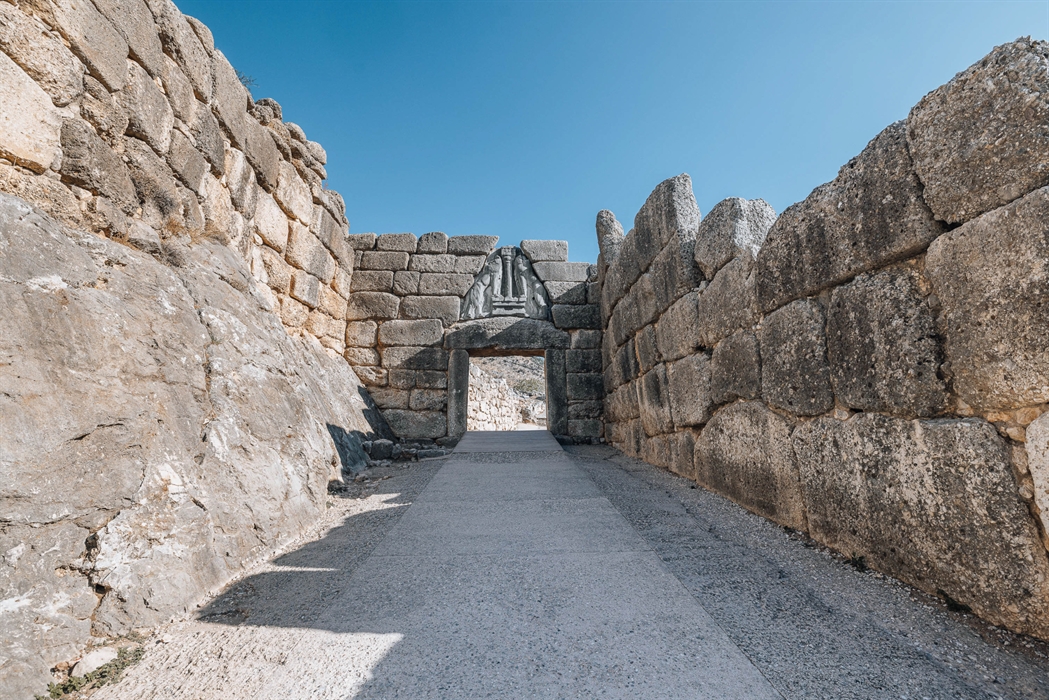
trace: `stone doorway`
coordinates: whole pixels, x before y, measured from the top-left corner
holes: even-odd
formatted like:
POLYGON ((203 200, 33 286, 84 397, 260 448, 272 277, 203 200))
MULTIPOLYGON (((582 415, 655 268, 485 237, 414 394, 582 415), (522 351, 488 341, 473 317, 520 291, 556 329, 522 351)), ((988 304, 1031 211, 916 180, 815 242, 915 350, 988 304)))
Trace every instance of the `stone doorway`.
POLYGON ((545 362, 542 355, 504 355, 500 356, 470 356, 470 362, 467 411, 467 431, 497 431, 546 430, 546 397, 545 362))

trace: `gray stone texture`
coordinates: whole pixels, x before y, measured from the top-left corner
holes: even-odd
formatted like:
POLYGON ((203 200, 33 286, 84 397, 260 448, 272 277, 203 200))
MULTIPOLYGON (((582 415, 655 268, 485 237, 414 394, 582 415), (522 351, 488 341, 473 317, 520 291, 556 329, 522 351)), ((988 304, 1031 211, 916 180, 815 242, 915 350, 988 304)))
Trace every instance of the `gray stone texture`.
POLYGON ((776 218, 775 210, 762 199, 748 200, 740 198, 728 198, 716 204, 701 221, 695 240, 694 257, 695 263, 706 279, 711 280, 720 269, 730 261, 746 253, 755 258, 776 218))
POLYGON ((413 233, 387 233, 378 235, 375 248, 380 251, 401 251, 409 253, 415 253, 418 245, 418 239, 413 233))
POLYGON ((290 290, 290 296, 306 305, 312 309, 317 308, 320 304, 320 282, 317 278, 310 274, 301 270, 295 270, 292 276, 290 290))
POLYGON ((638 332, 634 339, 634 347, 636 351, 638 364, 641 372, 648 372, 654 367, 663 359, 659 352, 655 333, 654 326, 650 325, 638 332))
POLYGON ((824 312, 817 302, 810 300, 798 300, 765 317, 758 335, 762 362, 762 396, 770 405, 801 416, 817 415, 828 411, 835 405, 827 359, 824 312))
POLYGON ((908 121, 907 138, 915 169, 924 186, 924 198, 938 218, 951 223, 965 222, 1049 184, 1049 131, 1044 127, 1049 121, 1049 44, 1025 37, 997 47, 987 56, 923 98, 911 111, 908 121))
MULTIPOLYGON (((691 261, 693 248, 701 217, 692 190, 691 178, 685 173, 661 182, 650 195, 635 217, 633 233, 638 257, 638 268, 644 273, 654 258, 669 244, 676 239, 691 261)), ((621 248, 620 255, 624 252, 621 248)))
POLYGON ((699 346, 711 348, 724 338, 740 329, 752 327, 760 318, 755 289, 755 267, 749 251, 745 251, 741 256, 734 259, 719 270, 706 288, 697 295, 697 323, 695 333, 699 346))
POLYGON ((842 282, 857 274, 908 258, 920 252, 945 229, 943 224, 936 221, 922 198, 922 184, 914 172, 906 141, 906 124, 901 121, 890 126, 870 142, 863 152, 841 168, 836 179, 815 189, 803 202, 791 206, 777 219, 757 256, 757 291, 760 308, 766 313, 794 300, 842 282))
POLYGON ((452 273, 456 271, 457 256, 449 254, 416 254, 411 256, 409 264, 409 270, 422 272, 437 273, 452 273))
POLYGON ((563 329, 599 329, 601 324, 599 307, 591 305, 577 305, 553 304, 551 308, 554 326, 563 329))
POLYGON ((414 295, 420 293, 420 285, 421 273, 413 271, 398 271, 393 274, 393 280, 392 291, 399 296, 405 296, 414 295))
POLYGON ((683 296, 671 306, 660 317, 655 329, 657 345, 660 356, 667 361, 672 361, 693 353, 699 347, 696 330, 699 322, 697 314, 698 308, 697 304, 698 292, 694 290, 683 296))
POLYGON ((582 329, 570 332, 571 340, 570 347, 574 349, 596 349, 600 350, 602 338, 602 330, 582 329))
POLYGON ((250 94, 238 78, 235 70, 225 56, 218 52, 213 61, 213 91, 211 103, 214 112, 225 133, 234 147, 243 150, 247 143, 247 102, 250 94))
POLYGON ((603 376, 599 373, 576 373, 568 372, 566 376, 567 390, 567 397, 569 401, 582 401, 601 400, 604 395, 603 376))
POLYGON ((943 411, 947 403, 946 387, 938 374, 942 354, 937 337, 933 314, 920 290, 922 281, 916 271, 896 269, 861 276, 851 283, 837 288, 832 293, 827 314, 827 352, 835 394, 839 402, 851 408, 906 417, 931 417, 943 411))
POLYGON ((717 405, 740 399, 751 400, 760 399, 762 374, 758 341, 754 333, 748 330, 740 330, 720 342, 714 347, 711 357, 711 399, 717 405))
POLYGON ((547 429, 555 435, 567 434, 568 408, 568 393, 566 367, 566 350, 558 348, 548 348, 544 354, 544 366, 547 402, 547 429))
POLYGON ((67 40, 72 51, 84 63, 91 75, 100 81, 112 92, 118 91, 124 86, 127 75, 128 44, 112 24, 91 3, 80 0, 31 0, 21 3, 25 8, 34 12, 59 32, 67 40))
POLYGON ((595 438, 600 437, 603 433, 603 425, 602 421, 595 419, 570 419, 567 422, 567 434, 572 437, 587 438, 595 438))
POLYGON ((606 266, 611 265, 613 261, 617 259, 620 247, 625 236, 622 225, 616 219, 614 213, 608 210, 602 210, 597 214, 595 227, 599 246, 600 256, 606 266))
POLYGON ((353 321, 346 324, 345 345, 353 347, 375 347, 377 343, 377 325, 375 321, 353 321))
POLYGON ((376 233, 357 233, 355 234, 348 234, 347 240, 350 246, 358 251, 370 250, 374 248, 377 238, 376 233))
POLYGON ((426 295, 449 295, 464 296, 474 282, 473 276, 465 274, 422 272, 419 282, 419 294, 426 295))
MULTIPOLYGON (((104 85, 89 75, 84 75, 83 82, 85 91, 81 97, 79 113, 81 117, 94 127, 95 131, 104 141, 114 146, 119 144, 127 129, 129 119, 127 114, 117 98, 120 93, 111 94, 104 85)), ((33 90, 24 90, 22 95, 31 94, 33 90)), ((5 143, 10 141, 5 137, 5 143)), ((16 156, 15 162, 20 162, 16 156)))
POLYGON ((212 68, 212 57, 203 46, 197 34, 171 0, 146 0, 159 30, 160 38, 166 54, 172 57, 189 79, 198 98, 205 103, 211 101, 213 87, 212 68))
POLYGON ((1049 531, 1049 413, 1044 413, 1036 419, 1027 425, 1025 433, 1025 450, 1028 468, 1032 482, 1033 500, 1037 510, 1042 527, 1042 532, 1049 531))
POLYGON ((562 304, 573 304, 578 305, 587 303, 587 284, 582 282, 559 282, 552 281, 544 283, 550 298, 551 303, 555 305, 562 304))
POLYGON ((137 202, 135 189, 124 163, 91 129, 87 124, 79 120, 71 119, 63 122, 61 134, 62 156, 61 174, 64 181, 108 198, 126 213, 130 213, 137 202))
POLYGON ((441 320, 445 327, 451 326, 458 320, 460 311, 460 298, 453 296, 406 296, 401 302, 400 309, 401 317, 409 319, 423 319, 436 318, 441 320))
POLYGON ((217 120, 207 107, 198 103, 195 113, 194 122, 190 124, 191 132, 196 140, 196 147, 208 161, 216 175, 221 176, 224 172, 225 155, 223 138, 217 120))
POLYGON ((455 267, 454 272, 464 274, 470 274, 475 275, 480 271, 487 259, 487 255, 457 255, 455 261, 455 267))
POLYGON ((468 352, 461 349, 452 349, 449 354, 449 361, 447 377, 447 435, 459 438, 466 433, 467 428, 470 360, 468 352))
POLYGON ((670 395, 666 368, 665 364, 659 364, 650 371, 646 372, 636 384, 640 417, 646 434, 652 436, 672 432, 674 428, 671 410, 670 395))
POLYGON ((405 252, 387 251, 365 251, 361 257, 360 263, 357 268, 363 270, 388 270, 392 271, 403 270, 408 270, 409 254, 405 252))
MULTIPOLYGON (((178 225, 182 215, 182 200, 178 193, 174 176, 170 168, 147 144, 134 138, 127 138, 125 142, 125 155, 128 159, 128 171, 142 209, 142 219, 158 230, 166 230, 178 225)), ((226 236, 230 235, 231 231, 227 229, 226 236)))
POLYGON ((701 433, 695 449, 695 465, 698 483, 729 498, 752 511, 782 525, 804 531, 806 527, 806 516, 797 463, 791 440, 792 425, 758 401, 733 403, 715 413, 701 433))
MULTIPOLYGON (((208 163, 186 136, 179 131, 172 131, 170 145, 167 155, 167 161, 178 178, 195 193, 199 194, 203 192, 204 179, 209 171, 208 163)), ((284 225, 285 231, 283 238, 287 237, 287 224, 285 220, 284 225)))
POLYGON ((537 276, 543 281, 587 282, 589 263, 567 262, 535 262, 532 266, 537 276))
POLYGON ((693 240, 673 237, 653 260, 647 273, 652 282, 656 312, 661 315, 679 298, 695 288, 701 278, 693 262, 693 240))
POLYGON ((383 367, 390 368, 420 370, 448 370, 448 352, 442 348, 436 347, 408 346, 391 346, 383 349, 381 353, 383 367))
POLYGON ((288 238, 286 257, 287 261, 296 267, 306 271, 318 278, 326 284, 331 282, 335 271, 335 261, 317 237, 307 228, 297 222, 291 222, 289 240, 288 238))
POLYGON ((570 346, 570 336, 566 332, 556 329, 551 323, 535 319, 508 317, 493 317, 457 323, 445 336, 445 347, 462 349, 499 351, 506 350, 544 350, 552 348, 564 349, 570 346))
POLYGON ((436 319, 427 319, 425 320, 390 320, 385 322, 379 327, 378 336, 379 343, 385 346, 390 345, 423 346, 440 345, 444 336, 442 322, 436 319))
POLYGON ((568 258, 568 245, 567 241, 550 240, 522 240, 520 244, 521 251, 534 263, 539 262, 549 261, 556 262, 567 262, 568 258))
POLYGON ((610 388, 615 388, 632 380, 640 375, 640 368, 637 358, 634 341, 632 338, 616 352, 612 362, 607 369, 610 379, 610 388))
POLYGON ((383 270, 355 270, 351 280, 351 288, 353 292, 364 291, 393 292, 394 272, 383 270))
POLYGON ((926 260, 926 273, 942 308, 939 320, 954 390, 968 405, 984 409, 1007 409, 1049 402, 1049 354, 1046 350, 1046 340, 1049 336, 1049 289, 1045 282, 1049 272, 1049 188, 1043 188, 999 209, 987 213, 942 236, 931 245, 926 260))
POLYGON ((349 297, 346 315, 347 320, 380 319, 390 319, 397 318, 400 298, 394 295, 382 292, 362 292, 353 292, 349 297))
POLYGON ((979 419, 912 421, 866 413, 857 415, 845 422, 824 418, 801 425, 792 438, 801 470, 810 531, 816 539, 850 556, 863 556, 868 566, 891 573, 931 594, 945 594, 990 621, 1032 634, 1045 636, 1049 589, 1049 570, 1044 549, 1025 503, 1019 497, 1007 446, 991 425, 979 419))
POLYGON ((434 439, 444 437, 447 433, 447 418, 444 411, 417 411, 394 409, 383 411, 383 416, 396 436, 403 439, 420 438, 434 439))
POLYGON ((71 103, 84 92, 83 65, 60 40, 49 32, 43 24, 31 18, 10 3, 0 4, 0 50, 16 63, 51 99, 54 105, 61 107, 71 103))
POLYGON ((439 254, 443 254, 447 252, 449 236, 442 232, 430 232, 420 236, 417 245, 416 252, 420 253, 439 254))
POLYGON ((711 368, 709 358, 704 354, 695 354, 667 364, 667 377, 671 414, 675 428, 679 430, 683 428, 702 425, 709 420, 713 407, 711 388, 711 368))
POLYGON ((471 236, 453 236, 448 238, 447 252, 452 254, 461 255, 487 255, 493 251, 498 240, 498 236, 469 235, 471 236))
POLYGON ((601 354, 599 350, 593 349, 584 350, 574 349, 570 349, 566 356, 566 370, 571 373, 600 373, 602 370, 601 354))

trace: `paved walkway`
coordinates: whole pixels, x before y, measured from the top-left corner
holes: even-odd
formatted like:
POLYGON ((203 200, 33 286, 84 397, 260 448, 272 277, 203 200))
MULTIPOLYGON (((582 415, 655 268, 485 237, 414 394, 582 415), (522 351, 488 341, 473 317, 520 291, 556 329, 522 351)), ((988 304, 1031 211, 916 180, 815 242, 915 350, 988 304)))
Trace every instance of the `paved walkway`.
POLYGON ((795 698, 1048 697, 1046 646, 1002 633, 919 600, 897 583, 852 569, 762 520, 665 472, 599 447, 562 449, 547 432, 469 433, 449 459, 404 467, 340 504, 345 521, 251 575, 204 608, 197 619, 168 626, 148 644, 146 657, 115 687, 103 689, 95 698, 281 698, 795 698))

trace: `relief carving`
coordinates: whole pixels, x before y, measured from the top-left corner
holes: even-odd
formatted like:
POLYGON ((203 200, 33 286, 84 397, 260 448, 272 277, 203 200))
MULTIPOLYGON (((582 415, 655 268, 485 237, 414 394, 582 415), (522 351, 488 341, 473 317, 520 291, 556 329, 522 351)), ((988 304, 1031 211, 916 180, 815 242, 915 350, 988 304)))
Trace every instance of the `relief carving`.
POLYGON ((550 304, 544 285, 537 277, 528 258, 516 246, 503 246, 491 254, 464 298, 461 321, 496 316, 518 316, 546 320, 550 320, 550 304))

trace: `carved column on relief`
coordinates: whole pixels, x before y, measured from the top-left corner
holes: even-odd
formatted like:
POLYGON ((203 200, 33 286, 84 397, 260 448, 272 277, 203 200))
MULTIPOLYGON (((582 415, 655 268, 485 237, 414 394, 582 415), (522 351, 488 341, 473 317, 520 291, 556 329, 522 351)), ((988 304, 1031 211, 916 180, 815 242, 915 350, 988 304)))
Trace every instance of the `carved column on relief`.
POLYGON ((492 253, 475 279, 464 300, 461 321, 496 316, 515 316, 550 320, 550 305, 545 287, 536 275, 528 258, 516 246, 505 246, 492 253))

